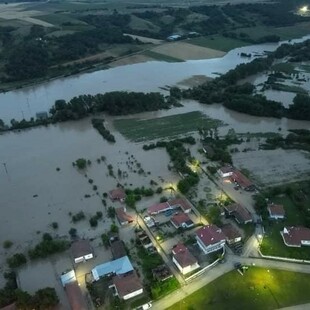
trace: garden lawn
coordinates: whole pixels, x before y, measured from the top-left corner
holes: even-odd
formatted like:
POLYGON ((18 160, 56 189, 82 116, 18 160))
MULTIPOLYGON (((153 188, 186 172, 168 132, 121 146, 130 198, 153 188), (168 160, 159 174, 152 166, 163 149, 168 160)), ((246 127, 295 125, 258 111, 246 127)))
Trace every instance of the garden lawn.
POLYGON ((202 37, 194 38, 186 41, 186 43, 188 43, 199 46, 206 47, 225 52, 227 52, 235 48, 241 47, 244 46, 251 44, 237 39, 227 38, 220 35, 213 35, 215 36, 202 37))
POLYGON ((285 257, 310 260, 310 247, 303 247, 299 248, 291 247, 287 247, 284 243, 280 231, 283 231, 284 226, 304 226, 304 219, 302 214, 294 203, 287 195, 281 197, 277 197, 273 199, 273 203, 281 204, 284 206, 286 214, 286 218, 284 221, 272 222, 267 222, 264 224, 265 230, 265 234, 261 246, 261 252, 265 255, 285 257))
POLYGON ((268 310, 281 308, 298 304, 302 304, 310 302, 310 296, 305 288, 309 286, 310 274, 297 273, 270 269, 270 270, 254 267, 250 267, 242 277, 236 270, 227 273, 169 308, 169 310, 178 310, 199 309, 218 310, 235 309, 268 310))
POLYGON ((130 140, 137 142, 162 138, 171 137, 195 131, 200 128, 210 129, 222 125, 222 122, 218 120, 209 118, 199 111, 194 111, 188 113, 175 115, 152 119, 118 119, 114 121, 115 128, 123 135, 130 140))

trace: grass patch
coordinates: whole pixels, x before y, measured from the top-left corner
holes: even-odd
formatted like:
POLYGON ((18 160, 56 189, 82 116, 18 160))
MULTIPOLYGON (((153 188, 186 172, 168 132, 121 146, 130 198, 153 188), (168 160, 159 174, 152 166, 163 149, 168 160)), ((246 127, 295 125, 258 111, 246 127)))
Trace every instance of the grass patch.
POLYGON ((86 24, 74 18, 69 15, 57 13, 58 14, 52 14, 37 16, 36 18, 46 22, 50 23, 54 25, 60 25, 64 23, 68 23, 69 22, 75 24, 86 24))
POLYGON ((310 274, 297 273, 272 269, 268 270, 262 268, 250 267, 242 277, 237 271, 232 271, 224 275, 172 306, 168 308, 169 310, 190 309, 206 309, 210 310, 239 309, 249 309, 253 310, 268 309, 276 309, 293 305, 306 303, 310 301, 310 297, 306 288, 310 280, 310 274))
POLYGON ((130 140, 138 142, 155 139, 175 136, 195 131, 199 128, 205 127, 206 129, 222 125, 222 122, 218 120, 209 118, 197 110, 189 113, 175 115, 152 119, 119 119, 114 121, 115 128, 123 135, 130 140))
POLYGON ((191 44, 200 46, 210 48, 217 50, 224 51, 222 52, 227 52, 235 48, 245 46, 250 44, 243 41, 237 39, 227 38, 220 35, 214 35, 216 36, 202 37, 194 38, 186 41, 186 43, 190 43, 191 44))
POLYGON ((265 230, 266 232, 261 245, 261 250, 264 255, 276 256, 310 260, 310 247, 293 248, 295 247, 287 247, 284 243, 280 231, 282 231, 284 226, 304 226, 304 218, 302 214, 290 197, 286 196, 278 197, 273 199, 273 203, 281 204, 284 206, 286 214, 286 219, 280 222, 265 222, 265 230))
POLYGON ((144 55, 152 58, 156 60, 168 62, 183 62, 183 60, 163 54, 155 52, 151 50, 146 50, 148 51, 143 52, 144 55))

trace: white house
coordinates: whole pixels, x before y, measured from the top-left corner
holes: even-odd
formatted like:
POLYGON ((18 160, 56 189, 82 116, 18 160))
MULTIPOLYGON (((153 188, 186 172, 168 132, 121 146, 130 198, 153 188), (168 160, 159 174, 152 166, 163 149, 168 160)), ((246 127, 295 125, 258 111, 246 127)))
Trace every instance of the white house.
POLYGON ((108 287, 114 289, 114 293, 113 294, 114 296, 118 296, 120 299, 127 300, 143 293, 143 288, 141 283, 140 280, 135 272, 132 272, 132 273, 121 275, 114 276, 112 280, 113 284, 108 287))
POLYGON ((284 219, 285 215, 285 211, 283 205, 271 204, 269 204, 267 209, 269 213, 269 218, 272 219, 278 220, 279 219, 284 219))
POLYGON ((232 166, 223 166, 225 167, 221 167, 218 171, 218 174, 223 178, 229 177, 233 175, 234 169, 232 166))
POLYGON ((225 245, 225 236, 220 228, 213 224, 212 224, 204 226, 196 231, 196 239, 198 244, 202 251, 206 254, 222 249, 225 245))
POLYGON ((197 260, 189 251, 183 244, 179 243, 179 244, 172 248, 172 260, 177 267, 183 275, 184 275, 197 269, 200 268, 200 267, 197 260))
POLYGON ((93 258, 93 251, 91 246, 89 240, 79 240, 72 243, 71 248, 72 255, 75 263, 85 262, 86 261, 93 258))

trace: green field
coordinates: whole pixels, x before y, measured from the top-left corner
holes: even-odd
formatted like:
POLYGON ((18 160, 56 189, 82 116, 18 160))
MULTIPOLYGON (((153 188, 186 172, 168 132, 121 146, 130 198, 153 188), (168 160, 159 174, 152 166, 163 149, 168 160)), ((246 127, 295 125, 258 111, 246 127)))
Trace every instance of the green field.
POLYGON ((306 259, 310 260, 310 247, 293 248, 295 247, 287 247, 284 243, 282 237, 280 233, 284 226, 304 226, 304 219, 301 213, 294 202, 286 195, 281 197, 277 197, 273 199, 273 203, 281 204, 285 207, 286 217, 284 221, 276 222, 268 222, 264 225, 266 233, 265 234, 261 246, 261 252, 266 255, 295 258, 300 259, 306 259))
POLYGON ((197 111, 187 113, 152 119, 118 119, 114 121, 115 128, 123 135, 130 140, 137 142, 162 138, 171 137, 195 131, 200 127, 209 128, 222 125, 221 121, 209 118, 200 112, 197 111))
POLYGON ((243 277, 235 270, 224 275, 167 309, 170 310, 188 310, 192 309, 223 310, 245 309, 258 310, 271 310, 298 304, 302 304, 310 302, 310 296, 306 288, 309 286, 310 274, 297 273, 272 269, 268 270, 255 267, 249 267, 243 277))
POLYGON ((156 60, 168 62, 183 62, 183 60, 173 57, 163 54, 155 52, 151 50, 146 50, 148 51, 144 51, 143 54, 156 60))
POLYGON ((279 83, 274 83, 270 85, 273 90, 275 90, 287 92, 297 93, 302 94, 307 94, 308 92, 303 88, 299 86, 291 85, 287 85, 279 83))
POLYGON ((295 70, 295 65, 291 63, 287 62, 282 62, 284 63, 278 63, 273 65, 271 68, 273 70, 281 72, 288 74, 293 74, 298 72, 299 71, 295 70))
POLYGON ((248 34, 250 38, 256 40, 264 36, 269 35, 276 35, 280 36, 281 40, 288 40, 298 38, 309 34, 310 24, 309 22, 302 22, 304 23, 300 23, 293 26, 285 27, 274 28, 274 27, 259 26, 248 28, 242 28, 238 29, 237 33, 244 33, 248 34))
POLYGON ((186 43, 190 43, 191 44, 200 46, 210 48, 217 50, 224 51, 222 52, 227 52, 235 48, 245 46, 250 44, 240 40, 229 38, 224 37, 220 35, 214 35, 214 36, 194 38, 186 41, 186 43))

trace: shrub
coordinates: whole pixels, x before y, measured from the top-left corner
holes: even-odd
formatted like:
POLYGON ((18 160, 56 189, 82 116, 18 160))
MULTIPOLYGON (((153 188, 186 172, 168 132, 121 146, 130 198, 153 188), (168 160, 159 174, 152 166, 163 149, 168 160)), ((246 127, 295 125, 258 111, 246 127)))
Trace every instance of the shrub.
POLYGON ((7 262, 10 268, 16 268, 23 265, 27 263, 27 259, 25 255, 21 253, 16 253, 11 257, 7 259, 7 262))
POLYGON ((89 222, 91 227, 97 227, 98 223, 98 221, 95 215, 94 217, 90 218, 89 222))
POLYGON ((53 222, 51 225, 53 229, 58 229, 59 226, 57 222, 53 222))
POLYGON ((80 158, 76 160, 75 163, 75 164, 78 168, 79 169, 81 170, 86 168, 87 161, 85 160, 87 159, 81 158, 80 158))
POLYGON ((9 240, 5 240, 3 243, 3 247, 4 249, 8 249, 12 247, 11 246, 13 245, 13 242, 9 240))

